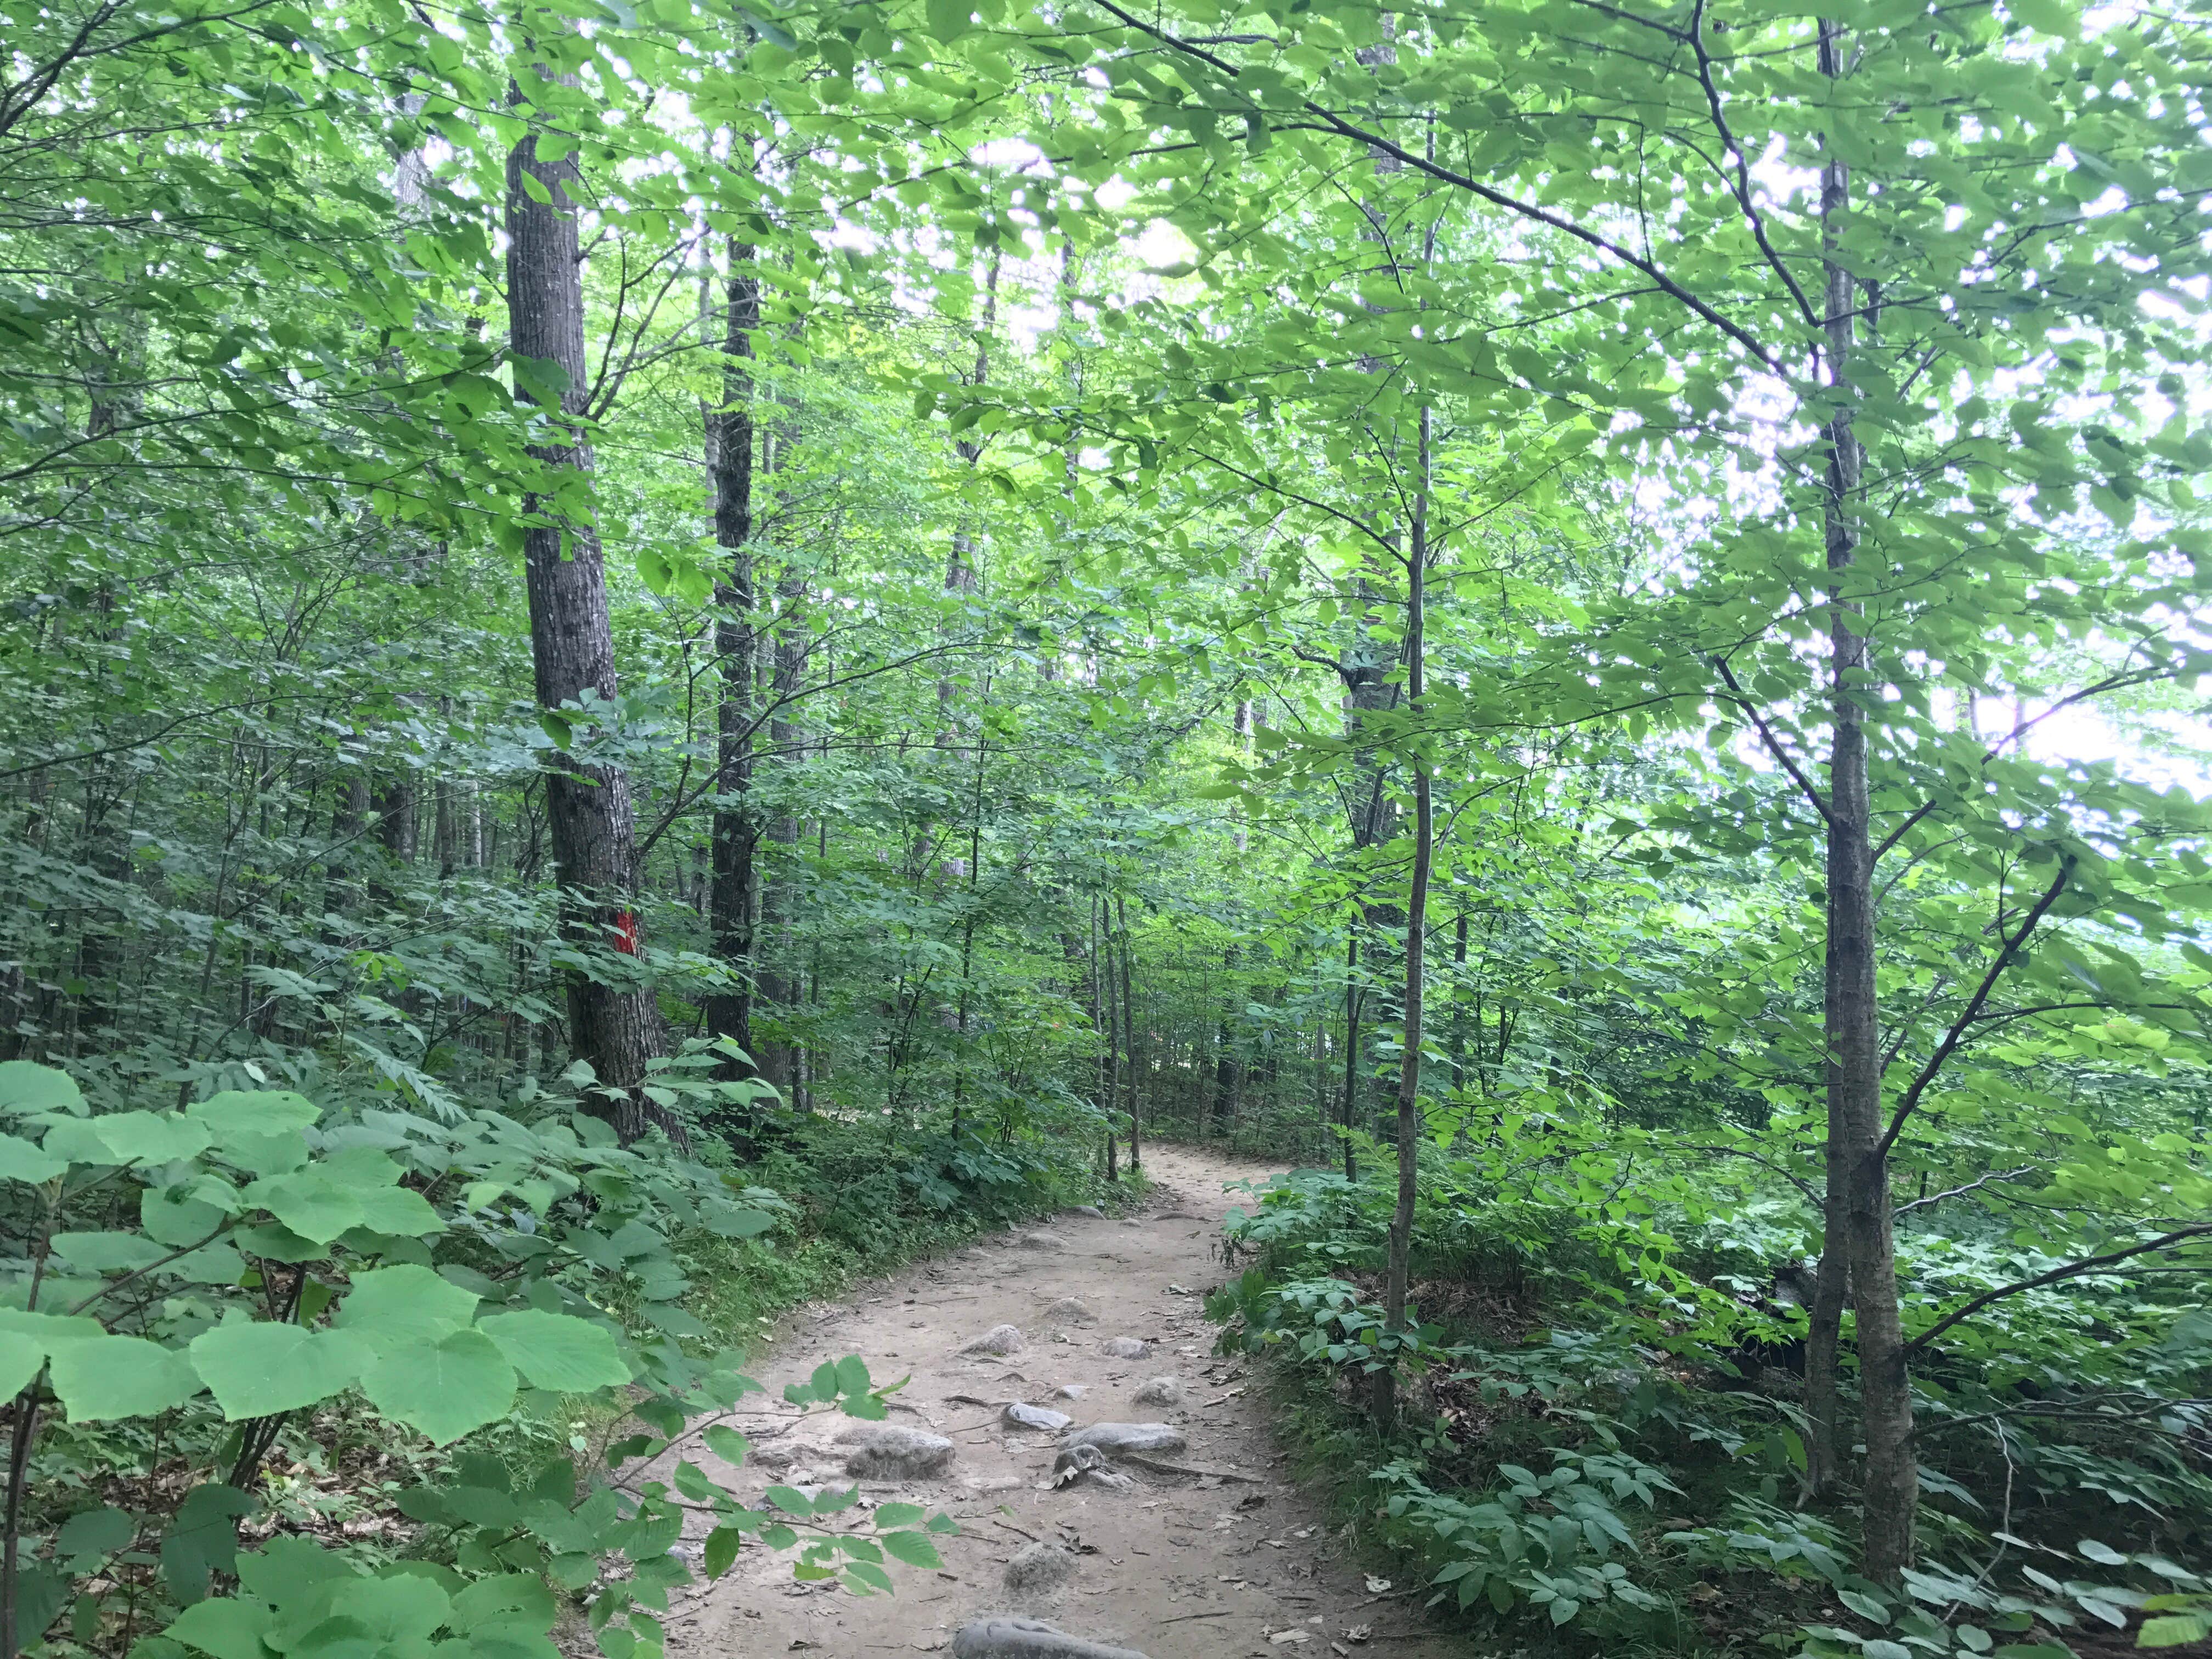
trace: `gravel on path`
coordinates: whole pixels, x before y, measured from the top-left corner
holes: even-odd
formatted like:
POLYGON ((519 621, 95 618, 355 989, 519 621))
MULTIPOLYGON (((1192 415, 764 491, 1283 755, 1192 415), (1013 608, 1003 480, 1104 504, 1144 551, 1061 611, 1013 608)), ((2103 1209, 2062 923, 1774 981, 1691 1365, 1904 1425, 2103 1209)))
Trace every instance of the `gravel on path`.
POLYGON ((961 1628, 994 1615, 1038 1620, 1082 1641, 1134 1650, 1146 1658, 1442 1659, 1469 1650, 1422 1624, 1417 1587, 1370 1579, 1328 1531, 1320 1510, 1291 1484, 1244 1360, 1214 1358, 1200 1296, 1224 1276, 1215 1254, 1220 1219, 1238 1199, 1224 1187, 1269 1171, 1188 1149, 1153 1146, 1144 1155, 1155 1190, 1134 1224, 1069 1211, 1030 1232, 994 1236, 799 1316, 750 1369, 769 1393, 748 1397, 731 1419, 756 1446, 746 1466, 732 1469, 687 1442, 688 1454, 750 1503, 771 1483, 846 1486, 848 1418, 803 1414, 780 1399, 784 1382, 804 1380, 823 1359, 859 1353, 879 1382, 912 1373, 890 1420, 952 1440, 956 1449, 944 1472, 896 1481, 863 1480, 862 1502, 920 1502, 960 1522, 961 1533, 938 1539, 944 1571, 892 1567, 897 1594, 870 1597, 791 1581, 789 1556, 750 1548, 721 1579, 676 1594, 667 1623, 672 1659, 766 1659, 791 1653, 838 1659, 885 1653, 949 1653, 961 1628), (1171 1424, 1188 1442, 1174 1456, 1115 1465, 1128 1480, 1051 1482, 1060 1447, 1093 1424, 1171 1424), (1014 1400, 1069 1413, 1074 1427, 1056 1435, 1005 1420, 1002 1406, 1014 1400), (1023 1346, 1005 1355, 967 1351, 979 1335, 1009 1323, 1023 1332, 1023 1346), (1169 1375, 1180 1380, 1179 1404, 1137 1404, 1135 1395, 1169 1375), (1142 1359, 1115 1358, 1105 1343, 1125 1337, 1147 1345, 1142 1359), (1072 1575, 1037 1568, 1057 1551, 1073 1560, 1072 1575), (1054 1305, 1073 1300, 1097 1316, 1091 1324, 1054 1305), (1024 1244, 1043 1232, 1065 1248, 1024 1244))

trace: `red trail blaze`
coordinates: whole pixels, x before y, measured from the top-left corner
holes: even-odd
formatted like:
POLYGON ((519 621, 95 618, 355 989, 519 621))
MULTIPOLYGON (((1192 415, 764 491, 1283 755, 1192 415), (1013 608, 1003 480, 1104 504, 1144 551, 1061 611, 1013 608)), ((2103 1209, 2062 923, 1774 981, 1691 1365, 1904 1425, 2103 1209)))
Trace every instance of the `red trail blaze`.
POLYGON ((635 957, 641 957, 641 937, 638 921, 633 912, 623 910, 617 913, 614 921, 615 948, 621 952, 635 957))

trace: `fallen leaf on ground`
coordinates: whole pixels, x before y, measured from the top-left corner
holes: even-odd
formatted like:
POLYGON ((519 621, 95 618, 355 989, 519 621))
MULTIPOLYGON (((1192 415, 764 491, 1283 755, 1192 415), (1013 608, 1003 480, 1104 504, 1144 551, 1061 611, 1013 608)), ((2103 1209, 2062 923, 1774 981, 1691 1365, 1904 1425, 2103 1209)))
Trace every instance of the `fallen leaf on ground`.
POLYGON ((1365 1577, 1366 1589, 1371 1594, 1380 1595, 1389 1591, 1392 1587, 1392 1581, 1370 1574, 1365 1577))

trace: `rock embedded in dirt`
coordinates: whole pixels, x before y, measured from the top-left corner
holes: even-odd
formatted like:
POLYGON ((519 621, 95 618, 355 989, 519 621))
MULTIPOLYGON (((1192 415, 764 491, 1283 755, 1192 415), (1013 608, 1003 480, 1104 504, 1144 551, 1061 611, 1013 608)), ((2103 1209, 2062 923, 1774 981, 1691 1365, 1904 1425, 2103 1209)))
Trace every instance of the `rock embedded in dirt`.
POLYGON ((1109 1339, 1102 1346, 1103 1352, 1110 1357, 1129 1359, 1142 1358, 1149 1351, 1149 1345, 1142 1340, 1125 1336, 1109 1339))
POLYGON ((1012 1324, 1002 1324, 994 1327, 963 1346, 961 1352, 964 1354, 1002 1357, 1022 1352, 1026 1346, 1023 1333, 1012 1324))
POLYGON ((1125 1454, 1175 1454, 1185 1451, 1188 1442, 1182 1430, 1168 1424, 1101 1423, 1077 1431, 1067 1442, 1069 1449, 1089 1445, 1109 1456, 1125 1454))
POLYGON ((1070 1249, 1069 1242, 1060 1235, 1041 1230, 1021 1236, 1018 1242, 1020 1248, 1035 1252, 1060 1252, 1070 1249))
POLYGON ((1097 1316, 1089 1305, 1079 1298, 1070 1297, 1062 1298, 1052 1304, 1045 1311, 1048 1319, 1065 1322, 1086 1325, 1096 1322, 1097 1316))
POLYGON ((1179 1379, 1172 1375, 1147 1379, 1132 1395, 1133 1404, 1171 1407, 1179 1406, 1183 1401, 1183 1388, 1179 1379))
POLYGON ((971 1622, 957 1632, 951 1650, 954 1659, 1146 1659, 1134 1650, 1094 1642, 1066 1634, 1048 1624, 1024 1618, 992 1617, 971 1622))
POLYGON ((1071 1207, 1070 1213, 1079 1215, 1093 1218, 1105 1218, 1103 1211, 1095 1206, 1080 1205, 1071 1207))
POLYGON ((1002 1580, 1011 1591, 1032 1595, 1052 1591, 1066 1584, 1075 1575, 1077 1564, 1073 1553, 1061 1546, 1037 1540, 1024 1547, 1006 1564, 1002 1580))
POLYGON ((1061 1384, 1052 1391, 1050 1398, 1073 1401, 1080 1400, 1087 1392, 1089 1385, 1079 1383, 1061 1384))
POLYGON ((859 1479, 898 1481, 943 1474, 950 1468, 957 1451, 951 1439, 921 1430, 886 1422, 855 1425, 839 1437, 838 1444, 844 1452, 846 1474, 859 1479))
POLYGON ((1002 1409, 1001 1419, 1007 1425, 1055 1432, 1066 1428, 1072 1420, 1068 1414, 1048 1408, 1016 1401, 1007 1403, 1002 1409))

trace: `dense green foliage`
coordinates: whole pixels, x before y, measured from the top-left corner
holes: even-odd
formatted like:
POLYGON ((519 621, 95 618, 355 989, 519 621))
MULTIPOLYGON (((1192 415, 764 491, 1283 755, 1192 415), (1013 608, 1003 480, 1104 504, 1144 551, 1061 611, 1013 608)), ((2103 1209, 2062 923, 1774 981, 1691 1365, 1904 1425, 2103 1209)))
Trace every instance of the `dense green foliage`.
MULTIPOLYGON (((2212 842, 2200 709, 2206 683, 2204 19, 2052 0, 1832 6, 1306 1, 751 6, 564 0, 541 8, 0 0, 0 1060, 16 1094, 3 1205, 15 1438, 0 1653, 43 1640, 123 1652, 179 1608, 214 1659, 258 1659, 311 1627, 495 1644, 554 1606, 516 1579, 623 1549, 637 1569, 596 1601, 609 1659, 647 1641, 665 1513, 541 1475, 544 1394, 639 1385, 653 1442, 736 1386, 732 1334, 806 1285, 1118 1175, 1154 1127, 1334 1169, 1272 1191, 1238 1234, 1259 1260, 1224 1309, 1237 1339, 1283 1352, 1451 1608, 1579 1642, 1800 1643, 1808 1652, 2037 1651, 2100 1621, 2171 1644, 2205 1623, 2212 842), (439 1497, 411 1500, 443 1625, 384 1623, 368 1560, 191 1544, 281 1498, 263 1454, 403 1424, 439 1497), (1749 1578, 1753 1568, 1832 1588, 1823 1620, 1749 1578), (111 1504, 103 1482, 167 1480, 180 1458, 197 1485, 111 1504), (685 1262, 739 1263, 696 1310, 685 1262), (1690 1618, 1700 1573, 1728 1616, 1690 1618)), ((869 1410, 859 1370, 822 1397, 869 1410)))

